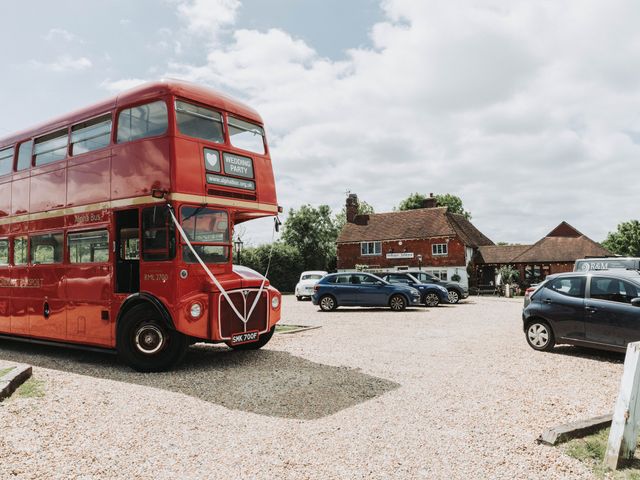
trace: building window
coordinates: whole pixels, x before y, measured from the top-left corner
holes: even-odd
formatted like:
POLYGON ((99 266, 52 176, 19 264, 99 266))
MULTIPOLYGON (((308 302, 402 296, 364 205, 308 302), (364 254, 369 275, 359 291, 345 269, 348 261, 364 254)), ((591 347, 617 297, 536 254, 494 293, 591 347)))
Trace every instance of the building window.
POLYGON ((441 244, 433 244, 432 247, 432 255, 435 256, 441 256, 448 255, 448 245, 445 243, 441 244))
POLYGON ((381 242, 361 242, 361 255, 365 256, 376 255, 381 255, 381 242))
POLYGON ((443 281, 448 281, 448 272, 446 269, 440 270, 431 269, 427 269, 426 272, 439 279, 443 281))

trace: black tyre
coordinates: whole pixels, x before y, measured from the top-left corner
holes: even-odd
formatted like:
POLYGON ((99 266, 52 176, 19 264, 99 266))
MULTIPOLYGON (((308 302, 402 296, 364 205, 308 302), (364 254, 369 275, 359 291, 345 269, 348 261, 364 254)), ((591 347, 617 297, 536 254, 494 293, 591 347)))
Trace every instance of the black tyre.
POLYGON ((423 303, 428 307, 436 307, 439 305, 440 301, 439 297, 436 293, 430 292, 432 293, 427 293, 424 298, 424 302, 423 303))
POLYGON ((525 333, 528 344, 535 350, 542 351, 550 351, 555 345, 555 338, 552 329, 546 321, 540 320, 533 320, 527 324, 525 333))
POLYGON ((400 295, 394 295, 390 298, 389 303, 389 307, 394 311, 401 311, 405 310, 407 306, 407 302, 404 296, 400 295))
POLYGON ((330 295, 325 295, 320 298, 318 303, 319 303, 321 310, 326 311, 332 311, 336 309, 337 307, 337 303, 334 297, 330 295))
POLYGON ((256 350, 261 348, 269 342, 273 335, 275 330, 275 325, 267 332, 263 334, 259 337, 258 341, 234 346, 227 343, 227 346, 235 350, 256 350))
POLYGON ((153 372, 166 371, 180 362, 184 356, 189 343, 188 337, 174 330, 167 328, 154 308, 147 305, 136 305, 119 322, 117 334, 117 348, 119 359, 134 369, 141 372, 153 372))
POLYGON ((453 304, 454 304, 458 303, 460 299, 460 295, 458 291, 454 289, 450 289, 449 291, 448 289, 448 294, 449 302, 453 304))
POLYGON ((296 295, 297 302, 298 301, 302 301, 303 297, 296 295))

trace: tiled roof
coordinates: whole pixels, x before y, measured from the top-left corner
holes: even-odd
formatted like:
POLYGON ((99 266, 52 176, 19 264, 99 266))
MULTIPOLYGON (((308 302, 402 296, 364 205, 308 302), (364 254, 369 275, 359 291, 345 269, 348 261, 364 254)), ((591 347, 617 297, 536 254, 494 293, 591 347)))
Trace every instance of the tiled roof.
POLYGON ((427 238, 449 236, 458 236, 466 245, 476 247, 480 245, 493 245, 492 241, 485 236, 462 215, 449 213, 446 207, 438 207, 436 208, 425 208, 394 212, 371 214, 366 225, 362 225, 351 223, 346 223, 339 236, 338 243, 390 240, 427 238))
POLYGON ((589 256, 611 256, 610 252, 586 236, 582 235, 578 237, 545 237, 539 241, 512 261, 519 263, 546 262, 561 262, 574 261, 579 258, 583 258, 589 256))
POLYGON ((502 264, 513 263, 515 258, 523 253, 533 245, 489 245, 487 246, 480 246, 478 250, 483 264, 502 264))
POLYGON ((534 263, 573 262, 577 259, 592 256, 608 256, 612 254, 600 245, 578 231, 566 222, 561 222, 554 230, 533 245, 481 246, 478 250, 483 264, 534 263))

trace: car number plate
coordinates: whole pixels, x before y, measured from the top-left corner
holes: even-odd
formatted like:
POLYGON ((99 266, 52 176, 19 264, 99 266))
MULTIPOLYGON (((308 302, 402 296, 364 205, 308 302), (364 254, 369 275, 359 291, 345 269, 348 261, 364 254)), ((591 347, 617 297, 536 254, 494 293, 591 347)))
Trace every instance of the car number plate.
POLYGON ((231 339, 231 345, 237 345, 254 342, 258 341, 259 337, 259 330, 250 331, 241 333, 232 334, 231 339))

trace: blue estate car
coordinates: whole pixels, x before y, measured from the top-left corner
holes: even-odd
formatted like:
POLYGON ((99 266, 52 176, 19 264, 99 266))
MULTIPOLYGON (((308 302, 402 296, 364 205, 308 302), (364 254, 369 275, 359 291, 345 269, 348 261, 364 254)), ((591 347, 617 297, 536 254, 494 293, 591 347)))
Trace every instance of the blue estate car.
POLYGON ((429 307, 435 307, 442 303, 450 303, 449 292, 444 286, 438 284, 432 283, 429 284, 420 282, 416 277, 408 273, 400 272, 392 272, 381 276, 384 280, 390 283, 407 285, 417 289, 421 295, 421 303, 429 307))
POLYGON ((640 340, 640 274, 636 271, 615 269, 606 271, 574 272, 548 276, 537 288, 525 302, 523 313, 523 327, 527 342, 533 349, 547 351, 552 349, 555 344, 563 343, 608 350, 624 352, 628 343, 640 340))
POLYGON ((314 294, 312 298, 313 305, 319 305, 324 312, 334 310, 339 306, 367 306, 372 307, 387 306, 395 311, 404 310, 408 305, 420 305, 420 294, 417 289, 404 285, 393 285, 372 274, 359 273, 340 273, 327 275, 314 286, 314 294))

